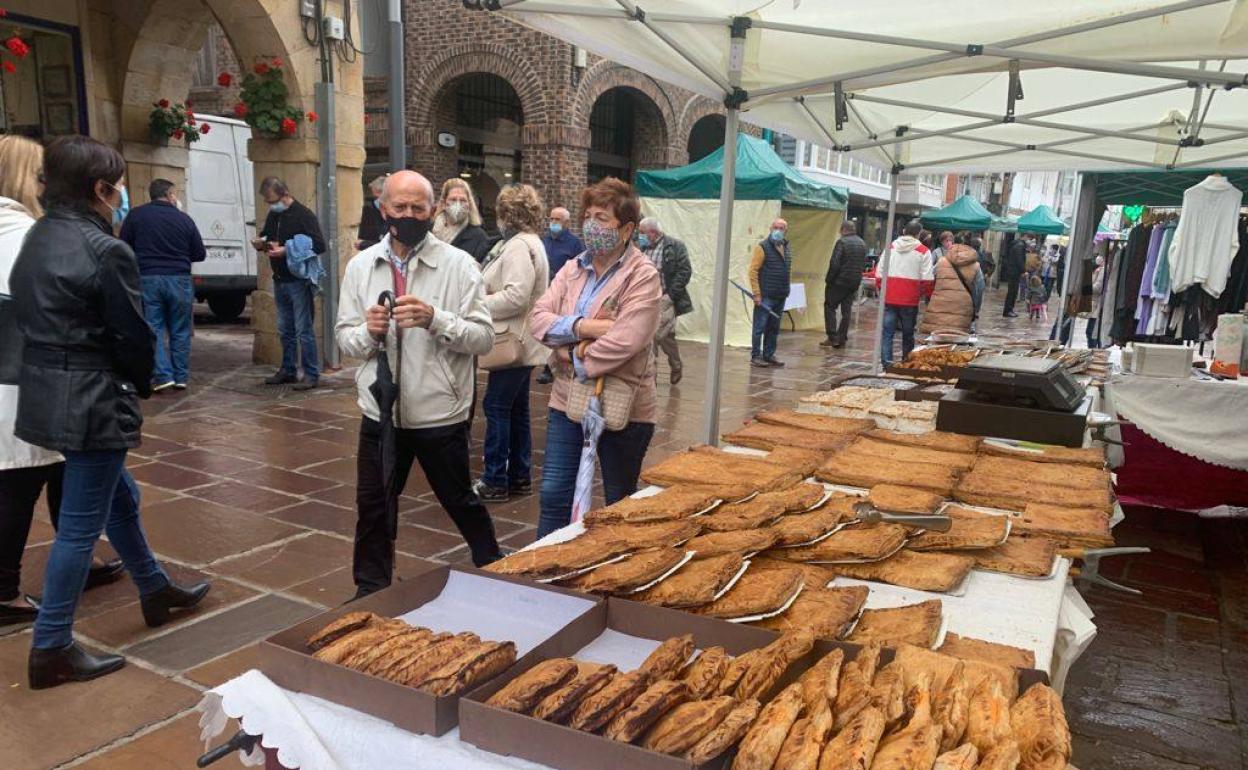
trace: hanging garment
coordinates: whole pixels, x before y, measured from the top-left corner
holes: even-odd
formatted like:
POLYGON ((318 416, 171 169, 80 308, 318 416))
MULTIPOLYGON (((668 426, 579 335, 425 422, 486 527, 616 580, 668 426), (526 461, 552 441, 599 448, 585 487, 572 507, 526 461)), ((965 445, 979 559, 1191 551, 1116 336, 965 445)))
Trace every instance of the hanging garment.
POLYGON ((1232 263, 1226 287, 1219 298, 1218 313, 1240 312, 1245 309, 1245 305, 1248 301, 1248 217, 1241 216, 1239 220, 1239 239, 1240 247, 1232 263))
POLYGON ((1238 215, 1244 194, 1222 176, 1212 175, 1185 191, 1182 215, 1172 242, 1169 257, 1172 292, 1180 292, 1194 285, 1199 285, 1215 299, 1222 293, 1227 281, 1232 261, 1239 248, 1238 215))
POLYGON ((1165 231, 1165 226, 1155 226, 1151 233, 1147 250, 1145 264, 1141 275, 1140 284, 1138 288, 1138 301, 1135 314, 1137 322, 1134 332, 1138 335, 1146 335, 1148 330, 1152 307, 1152 279, 1165 231))
POLYGON ((1135 311, 1138 300, 1140 282, 1147 256, 1148 246, 1152 231, 1152 225, 1138 225, 1131 231, 1124 254, 1118 278, 1114 319, 1111 337, 1122 344, 1134 338, 1135 318, 1135 311))

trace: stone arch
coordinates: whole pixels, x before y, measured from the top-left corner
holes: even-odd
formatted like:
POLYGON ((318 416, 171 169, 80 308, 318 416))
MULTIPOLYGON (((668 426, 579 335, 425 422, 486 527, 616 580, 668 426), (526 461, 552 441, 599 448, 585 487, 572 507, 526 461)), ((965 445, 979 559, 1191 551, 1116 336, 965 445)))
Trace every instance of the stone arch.
POLYGON ((526 124, 546 124, 550 118, 550 111, 542 81, 531 64, 518 58, 503 45, 491 43, 452 46, 444 50, 420 76, 418 88, 410 101, 412 113, 408 115, 410 133, 416 133, 415 142, 432 141, 432 132, 436 130, 435 113, 438 96, 446 86, 464 75, 481 72, 495 75, 507 81, 519 96, 526 124))
POLYGON ((700 95, 695 95, 682 108, 679 121, 679 135, 682 141, 687 142, 690 133, 697 122, 703 118, 712 115, 726 115, 723 105, 700 95))
POLYGON ((591 112, 600 95, 613 88, 626 87, 644 94, 657 108, 662 119, 664 132, 668 142, 672 142, 677 122, 671 98, 657 81, 645 74, 608 60, 599 60, 587 69, 578 86, 570 115, 573 126, 587 131, 591 112))

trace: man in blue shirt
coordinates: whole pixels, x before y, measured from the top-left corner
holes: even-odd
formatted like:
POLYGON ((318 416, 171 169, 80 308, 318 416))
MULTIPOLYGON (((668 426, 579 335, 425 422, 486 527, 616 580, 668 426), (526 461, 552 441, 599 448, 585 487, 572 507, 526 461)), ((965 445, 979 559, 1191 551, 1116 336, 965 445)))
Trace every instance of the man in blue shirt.
MULTIPOLYGON (((556 275, 568 261, 580 255, 585 249, 583 242, 567 228, 570 221, 570 212, 564 207, 555 207, 550 211, 548 231, 542 236, 542 242, 547 254, 549 269, 549 280, 553 281, 556 275)), ((553 376, 548 365, 539 375, 536 381, 540 384, 548 384, 553 382, 553 376)))
POLYGON ((123 222, 120 236, 135 252, 142 280, 144 314, 156 337, 153 392, 161 392, 169 388, 186 389, 188 381, 194 291, 191 274, 191 264, 206 259, 206 250, 194 221, 181 210, 171 181, 157 177, 149 186, 150 203, 134 209, 123 222))

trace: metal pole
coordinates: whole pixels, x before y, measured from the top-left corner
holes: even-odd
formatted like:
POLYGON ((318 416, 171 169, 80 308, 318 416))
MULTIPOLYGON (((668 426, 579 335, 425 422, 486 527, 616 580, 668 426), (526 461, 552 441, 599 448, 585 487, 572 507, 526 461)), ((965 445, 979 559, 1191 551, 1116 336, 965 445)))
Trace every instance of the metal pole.
POLYGON ((719 444, 719 413, 721 390, 721 372, 727 308, 727 298, 732 246, 731 241, 735 192, 735 169, 739 116, 738 108, 730 107, 727 111, 725 134, 715 268, 711 299, 711 319, 707 366, 707 387, 703 418, 703 442, 712 445, 719 444))
POLYGON ((890 195, 886 228, 886 244, 880 262, 881 281, 878 300, 877 327, 875 338, 873 361, 874 372, 878 374, 882 371, 882 347, 885 301, 896 213, 896 208, 898 193, 898 172, 894 169, 890 174, 890 195))
MULTIPOLYGON (((1079 230, 1080 225, 1096 227, 1093 223, 1081 222, 1080 215, 1085 205, 1084 199, 1087 177, 1083 173, 1079 173, 1076 188, 1075 207, 1071 220, 1070 236, 1068 242, 1065 268, 1063 276, 1056 330, 1056 339, 1060 341, 1066 314, 1067 299, 1073 262, 1076 258, 1076 250, 1077 240, 1081 234, 1079 230)), ((1074 333, 1074 325, 1072 317, 1072 326, 1064 347, 1069 347, 1073 341, 1074 333)))
POLYGON ((340 362, 339 350, 335 342, 334 328, 337 312, 339 285, 339 267, 338 197, 336 175, 336 129, 334 83, 321 81, 315 85, 315 96, 318 113, 323 117, 317 122, 320 163, 318 171, 318 206, 322 228, 326 236, 326 250, 324 254, 326 279, 322 300, 323 363, 327 369, 339 368, 340 362))
POLYGON ((407 159, 405 135, 405 82, 404 47, 405 41, 402 17, 402 0, 388 0, 388 21, 390 36, 390 66, 388 88, 388 104, 389 150, 390 166, 392 171, 402 170, 406 167, 407 159))

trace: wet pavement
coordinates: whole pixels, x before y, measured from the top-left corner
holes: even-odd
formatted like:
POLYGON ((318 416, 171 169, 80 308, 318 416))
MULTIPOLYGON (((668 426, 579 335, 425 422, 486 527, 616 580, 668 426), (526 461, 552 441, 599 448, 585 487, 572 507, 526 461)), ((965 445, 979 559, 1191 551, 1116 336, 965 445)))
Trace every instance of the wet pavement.
MULTIPOLYGON (((250 364, 251 344, 247 322, 223 324, 198 314, 190 390, 146 401, 143 447, 131 453, 129 467, 142 488, 144 524, 154 549, 177 581, 212 579, 213 591, 197 611, 155 631, 142 624, 136 591, 126 580, 85 594, 75 625, 81 643, 126 655, 131 665, 97 682, 30 693, 24 676, 29 630, 0 637, 0 768, 190 768, 201 750, 194 706, 204 690, 254 666, 256 640, 349 598, 358 415, 350 369, 323 378, 324 387, 309 394, 261 384, 271 369, 250 364)), ((1069 679, 1065 701, 1075 740, 1075 762, 1083 770, 1241 769, 1248 740, 1241 715, 1248 707, 1248 526, 1241 520, 1203 520, 1187 514, 1138 509, 1115 531, 1120 544, 1152 546, 1153 555, 1112 561, 1102 571, 1145 592, 1140 598, 1092 587, 1083 593, 1096 613, 1100 634, 1069 679)), ((868 370, 875 306, 867 305, 845 350, 821 349, 816 332, 782 334, 778 356, 788 364, 784 369, 752 369, 745 349, 728 349, 723 368, 722 426, 729 429, 764 407, 785 406, 841 375, 868 370)), ((467 550, 417 470, 401 498, 397 575, 413 572, 420 559, 467 563, 467 550)), ((646 460, 653 463, 692 444, 699 433, 706 385, 705 346, 683 342, 685 378, 678 386, 668 386, 666 364, 660 366, 660 420, 646 460)), ((491 507, 502 543, 516 548, 532 541, 539 511, 535 494, 491 507)), ((31 534, 24 564, 23 590, 38 595, 53 532, 42 512, 31 534)), ((1047 336, 1049 323, 999 317, 1002 290, 990 291, 982 330, 1022 337, 1047 336)), ((535 467, 539 475, 545 436, 547 387, 533 386, 535 467)), ((473 467, 479 473, 483 420, 479 414, 473 428, 473 467)), ((214 767, 239 767, 233 757, 214 767)))

